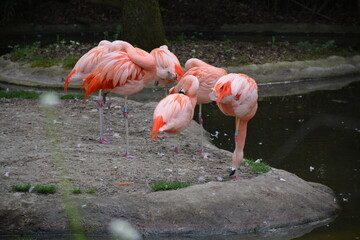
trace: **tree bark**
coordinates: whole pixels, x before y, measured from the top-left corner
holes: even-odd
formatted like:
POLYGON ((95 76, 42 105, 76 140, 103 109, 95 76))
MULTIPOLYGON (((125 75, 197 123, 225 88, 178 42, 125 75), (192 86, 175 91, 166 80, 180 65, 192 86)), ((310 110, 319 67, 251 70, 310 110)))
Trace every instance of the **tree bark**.
POLYGON ((153 49, 158 47, 166 43, 164 28, 160 12, 160 9, 158 0, 124 0, 123 3, 122 36, 122 40, 128 41, 131 44, 150 52, 153 49))

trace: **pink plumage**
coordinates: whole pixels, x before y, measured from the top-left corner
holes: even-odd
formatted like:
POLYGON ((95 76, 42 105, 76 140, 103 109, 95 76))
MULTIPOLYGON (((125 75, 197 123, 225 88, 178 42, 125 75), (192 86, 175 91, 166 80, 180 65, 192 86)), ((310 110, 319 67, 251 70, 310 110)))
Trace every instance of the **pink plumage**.
POLYGON ((66 93, 68 88, 68 87, 70 83, 76 81, 80 81, 82 80, 90 74, 95 68, 104 55, 110 52, 111 46, 111 42, 104 40, 99 43, 97 47, 95 47, 90 50, 79 59, 72 70, 67 77, 64 84, 64 89, 66 93))
POLYGON ((243 159, 245 142, 247 131, 247 124, 250 119, 253 118, 257 110, 258 88, 255 80, 246 75, 231 73, 222 77, 216 82, 213 93, 216 97, 217 104, 220 109, 225 115, 234 116, 235 118, 235 136, 234 138, 236 146, 232 156, 232 167, 230 175, 233 175, 243 159))
POLYGON ((178 93, 172 94, 167 96, 159 102, 154 111, 153 118, 153 128, 150 137, 152 139, 157 139, 158 131, 174 134, 180 133, 182 131, 187 128, 192 120, 195 106, 196 106, 197 92, 199 85, 198 79, 193 76, 186 76, 177 84, 182 86, 182 90, 185 94, 178 93))
POLYGON ((149 53, 154 57, 157 69, 157 72, 155 80, 155 86, 159 83, 166 85, 167 85, 180 80, 184 73, 180 63, 176 55, 169 51, 167 46, 163 44, 163 46, 154 49, 149 53))

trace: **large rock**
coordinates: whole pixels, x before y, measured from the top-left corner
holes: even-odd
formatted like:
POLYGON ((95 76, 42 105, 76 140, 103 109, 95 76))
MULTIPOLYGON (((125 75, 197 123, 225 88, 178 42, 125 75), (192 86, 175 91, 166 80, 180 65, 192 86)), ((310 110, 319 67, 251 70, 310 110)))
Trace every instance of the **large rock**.
MULTIPOLYGON (((334 217, 339 209, 334 194, 330 188, 320 184, 307 182, 288 172, 282 170, 274 169, 269 172, 250 179, 242 179, 238 181, 220 182, 213 182, 195 185, 184 189, 136 195, 125 195, 118 197, 106 198, 87 196, 75 197, 75 204, 80 211, 82 225, 87 233, 103 233, 107 231, 109 222, 115 218, 124 218, 138 228, 140 232, 147 235, 170 234, 189 234, 196 235, 242 233, 275 231, 274 229, 288 229, 284 235, 296 236, 313 227, 310 223, 325 221, 334 217), (296 226, 304 226, 301 232, 296 226)), ((52 199, 47 196, 25 193, 6 193, 1 196, 0 215, 1 223, 0 234, 38 233, 70 233, 62 199, 52 199)))

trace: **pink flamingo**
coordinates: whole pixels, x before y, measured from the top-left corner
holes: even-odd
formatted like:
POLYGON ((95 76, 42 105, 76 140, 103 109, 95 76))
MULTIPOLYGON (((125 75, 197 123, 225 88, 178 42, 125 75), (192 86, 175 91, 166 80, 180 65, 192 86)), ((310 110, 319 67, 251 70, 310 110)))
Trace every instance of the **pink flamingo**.
MULTIPOLYGON (((121 45, 120 41, 110 42, 106 40, 101 40, 98 46, 93 48, 83 55, 77 62, 72 70, 67 77, 64 84, 64 89, 66 93, 71 82, 81 81, 85 78, 89 76, 95 69, 98 64, 105 55, 110 52, 117 50, 121 50, 122 45, 121 45)), ((99 98, 97 102, 99 110, 100 122, 100 132, 99 143, 107 144, 111 141, 105 140, 104 136, 103 117, 103 106, 105 102, 106 98, 106 92, 101 98, 101 89, 99 92, 99 98)))
MULTIPOLYGON (((202 108, 202 104, 210 103, 212 100, 209 95, 212 91, 212 89, 215 85, 216 81, 221 77, 227 74, 227 73, 224 69, 215 67, 195 58, 191 58, 186 62, 185 67, 186 72, 183 77, 187 76, 192 75, 197 77, 199 81, 199 89, 197 93, 197 104, 199 104, 199 109, 198 120, 200 125, 201 133, 201 145, 200 152, 203 156, 206 155, 203 144, 203 127, 202 108)), ((179 92, 179 87, 175 86, 174 88, 170 89, 170 93, 179 92)))
POLYGON ((89 76, 85 78, 82 87, 86 89, 85 99, 91 94, 99 90, 103 90, 126 96, 125 97, 125 103, 123 109, 123 115, 125 119, 126 137, 126 147, 125 156, 129 158, 128 139, 129 138, 128 127, 127 96, 141 91, 145 86, 148 83, 154 79, 156 74, 156 67, 154 57, 147 52, 139 48, 135 48, 129 43, 122 41, 114 41, 119 44, 118 48, 125 51, 114 51, 105 55, 98 64, 93 72, 89 76))
MULTIPOLYGON (((230 176, 234 175, 236 171, 243 159, 244 154, 243 150, 245 145, 247 126, 248 121, 254 116, 257 110, 258 88, 255 80, 246 75, 231 73, 220 78, 216 83, 213 92, 216 98, 217 105, 224 114, 230 116, 235 116, 235 132, 234 136, 235 144, 235 150, 232 156, 232 167, 230 172, 230 176)), ((236 181, 238 178, 236 175, 236 181)))
POLYGON ((157 85, 159 84, 168 85, 177 81, 179 81, 184 74, 183 70, 178 59, 175 54, 168 50, 168 46, 164 45, 154 49, 149 53, 154 57, 156 63, 157 71, 157 72, 154 84, 157 85))
MULTIPOLYGON (((158 139, 158 132, 164 132, 172 134, 177 134, 178 140, 179 140, 179 133, 188 127, 191 122, 193 117, 197 99, 197 92, 199 88, 199 83, 198 79, 194 76, 189 75, 182 78, 178 84, 179 88, 180 88, 179 93, 175 93, 167 96, 160 101, 156 107, 154 111, 153 118, 153 125, 152 130, 150 135, 150 139, 158 139)), ((179 151, 179 141, 175 148, 175 152, 178 153, 179 151)))

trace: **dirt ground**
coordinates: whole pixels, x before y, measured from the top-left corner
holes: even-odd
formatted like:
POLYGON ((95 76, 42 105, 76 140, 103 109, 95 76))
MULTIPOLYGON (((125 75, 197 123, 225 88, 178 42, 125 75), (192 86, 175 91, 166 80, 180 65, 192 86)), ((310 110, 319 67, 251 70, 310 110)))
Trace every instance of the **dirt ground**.
MULTIPOLYGON (((105 128, 112 128, 112 134, 105 137, 112 142, 107 145, 98 143, 99 130, 98 123, 99 116, 94 97, 83 104, 81 100, 63 100, 54 108, 56 117, 48 124, 49 116, 38 100, 12 99, 1 99, 1 157, 0 165, 1 179, 0 192, 12 192, 12 185, 27 184, 35 185, 40 184, 46 185, 53 184, 59 186, 61 175, 59 165, 63 165, 66 178, 70 181, 72 189, 80 189, 84 192, 90 189, 95 189, 94 195, 105 196, 127 193, 145 193, 150 192, 150 185, 156 181, 165 180, 174 180, 177 176, 180 181, 188 181, 194 184, 212 181, 229 181, 227 170, 231 163, 231 153, 217 148, 205 140, 205 146, 208 156, 202 157, 199 152, 200 147, 199 126, 194 120, 188 129, 180 135, 180 153, 175 155, 176 136, 170 136, 164 140, 150 141, 149 137, 152 126, 152 114, 157 102, 142 103, 129 100, 129 132, 130 136, 129 145, 130 153, 135 158, 127 158, 123 156, 125 149, 125 128, 124 119, 121 112, 122 98, 112 97, 110 110, 105 110, 105 128), (49 125, 56 131, 56 136, 49 137, 46 130, 49 125), (129 182, 134 184, 115 187, 114 185, 129 182), (60 153, 53 149, 59 148, 60 153), (55 163, 60 158, 60 164, 55 163)), ((257 175, 244 168, 240 177, 247 178, 257 175)))

